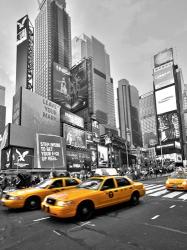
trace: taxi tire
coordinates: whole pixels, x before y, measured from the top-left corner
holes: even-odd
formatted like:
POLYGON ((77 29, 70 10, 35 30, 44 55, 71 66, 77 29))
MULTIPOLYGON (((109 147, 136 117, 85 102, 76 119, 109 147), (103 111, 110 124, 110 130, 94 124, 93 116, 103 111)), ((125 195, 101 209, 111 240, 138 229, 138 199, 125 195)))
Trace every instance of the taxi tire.
POLYGON ((78 206, 76 216, 79 220, 84 221, 88 220, 93 217, 94 212, 95 208, 94 210, 94 204, 90 201, 85 201, 81 203, 78 206))
POLYGON ((138 192, 134 192, 131 197, 130 202, 132 206, 134 206, 138 205, 139 201, 139 193, 138 192))
POLYGON ((39 197, 35 196, 27 198, 26 202, 25 200, 25 205, 24 207, 29 210, 33 210, 40 209, 41 205, 41 201, 39 197))

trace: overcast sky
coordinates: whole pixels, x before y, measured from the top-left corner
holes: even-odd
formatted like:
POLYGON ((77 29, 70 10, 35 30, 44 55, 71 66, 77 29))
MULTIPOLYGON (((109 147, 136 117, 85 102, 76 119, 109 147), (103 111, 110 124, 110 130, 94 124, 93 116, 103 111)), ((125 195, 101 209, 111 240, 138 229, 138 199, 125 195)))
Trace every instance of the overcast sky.
MULTIPOLYGON (((67 6, 67 10, 71 18, 72 37, 81 35, 83 32, 89 36, 94 36, 104 44, 107 52, 110 56, 111 72, 116 87, 119 79, 125 78, 139 90, 139 94, 141 95, 152 90, 152 80, 153 56, 160 51, 173 46, 175 61, 182 69, 185 82, 187 79, 187 0, 90 0, 66 0, 67 6)), ((0 0, 0 85, 6 86, 7 122, 11 122, 12 103, 12 99, 15 89, 16 65, 16 21, 27 13, 33 24, 38 12, 38 7, 37 0, 0 0)))

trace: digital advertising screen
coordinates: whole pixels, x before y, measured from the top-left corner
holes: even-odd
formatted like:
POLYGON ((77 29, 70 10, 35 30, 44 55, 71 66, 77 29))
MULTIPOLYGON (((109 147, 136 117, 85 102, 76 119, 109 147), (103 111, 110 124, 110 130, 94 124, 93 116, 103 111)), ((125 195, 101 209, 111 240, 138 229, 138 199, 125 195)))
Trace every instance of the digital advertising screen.
POLYGON ((168 49, 167 49, 159 53, 154 56, 154 66, 157 67, 163 64, 168 62, 173 61, 173 50, 174 49, 170 48, 168 49))
POLYGON ((88 78, 87 63, 86 59, 79 64, 73 67, 70 72, 71 72, 71 89, 70 93, 71 99, 71 105, 72 111, 77 111, 86 107, 88 107, 88 78))
POLYGON ((88 170, 88 172, 91 168, 91 156, 89 152, 80 151, 74 150, 67 150, 67 170, 70 172, 80 172, 82 170, 88 170))
POLYGON ((57 169, 65 170, 66 168, 66 160, 65 156, 66 156, 65 146, 65 142, 63 138, 59 136, 43 134, 36 134, 37 148, 37 156, 38 168, 57 169))
POLYGON ((69 111, 64 110, 66 109, 61 108, 60 113, 60 118, 61 122, 65 122, 70 123, 79 127, 84 128, 84 119, 81 117, 69 111))
POLYGON ((37 132, 38 133, 45 133, 49 134, 60 135, 60 106, 57 104, 41 96, 26 89, 22 89, 22 93, 21 124, 23 126, 29 128, 37 132))
POLYGON ((108 148, 104 146, 98 145, 98 164, 100 167, 104 167, 108 166, 108 148))
POLYGON ((17 147, 13 147, 12 150, 12 169, 32 169, 34 164, 34 151, 33 149, 17 147))
POLYGON ((17 21, 17 45, 21 44, 21 43, 27 39, 27 32, 29 19, 28 21, 28 15, 25 15, 25 16, 17 21))
POLYGON ((168 112, 172 111, 177 110, 176 95, 175 86, 171 86, 157 91, 155 91, 156 105, 157 111, 157 115, 168 112))
POLYGON ((170 112, 172 113, 162 114, 164 115, 159 115, 157 119, 158 119, 158 128, 159 140, 162 142, 166 142, 170 140, 174 140, 180 138, 180 127, 178 114, 175 112, 170 112))
POLYGON ((12 156, 11 152, 11 148, 6 148, 8 149, 3 149, 1 152, 1 168, 2 170, 6 170, 11 169, 11 156, 12 156))
POLYGON ((156 68, 154 68, 154 72, 153 76, 154 80, 154 86, 156 90, 175 83, 174 79, 173 70, 173 63, 170 62, 168 63, 156 68))
POLYGON ((54 62, 53 65, 53 101, 66 108, 70 110, 71 110, 71 94, 70 92, 71 90, 70 73, 59 64, 58 64, 54 62))
POLYGON ((69 125, 65 124, 63 124, 63 136, 65 139, 66 145, 67 145, 80 148, 86 148, 86 144, 85 131, 81 130, 69 125))

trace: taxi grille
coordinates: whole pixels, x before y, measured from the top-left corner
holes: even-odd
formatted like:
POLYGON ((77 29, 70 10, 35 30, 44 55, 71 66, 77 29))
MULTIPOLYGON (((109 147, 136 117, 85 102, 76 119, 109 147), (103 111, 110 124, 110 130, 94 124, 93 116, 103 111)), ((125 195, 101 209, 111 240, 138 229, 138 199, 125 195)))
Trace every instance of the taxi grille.
POLYGON ((47 198, 46 203, 52 205, 54 205, 56 201, 55 199, 51 198, 47 198))

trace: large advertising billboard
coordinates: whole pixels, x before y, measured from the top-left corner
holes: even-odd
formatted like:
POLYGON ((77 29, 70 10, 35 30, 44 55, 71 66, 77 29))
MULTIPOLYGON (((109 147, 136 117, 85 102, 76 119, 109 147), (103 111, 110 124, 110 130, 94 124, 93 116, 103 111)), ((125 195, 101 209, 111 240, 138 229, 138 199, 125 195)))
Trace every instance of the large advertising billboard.
POLYGON ((163 143, 168 141, 171 140, 179 139, 180 137, 180 126, 178 114, 175 112, 170 112, 172 113, 163 114, 158 116, 158 127, 159 141, 163 142, 163 143))
POLYGON ((169 87, 156 91, 155 90, 156 105, 157 111, 157 115, 168 112, 172 111, 177 110, 176 96, 175 85, 169 87))
POLYGON ((67 150, 67 170, 71 172, 80 172, 81 170, 85 170, 89 171, 91 168, 91 156, 89 152, 80 151, 74 150, 67 150))
POLYGON ((59 64, 58 64, 54 62, 53 65, 53 101, 64 107, 65 107, 70 110, 71 108, 71 86, 70 77, 70 73, 59 64))
POLYGON ((63 124, 63 137, 65 138, 66 144, 67 145, 80 148, 86 148, 85 131, 76 128, 66 124, 63 124))
POLYGON ((108 148, 104 146, 98 145, 98 166, 101 167, 107 167, 108 165, 108 148))
POLYGON ((27 148, 13 147, 12 150, 12 169, 31 169, 33 168, 34 160, 34 150, 32 149, 27 148))
POLYGON ((57 104, 53 102, 26 89, 22 89, 22 94, 21 125, 23 126, 31 129, 39 133, 43 133, 56 135, 60 135, 60 106, 57 104))
POLYGON ((81 63, 75 66, 71 69, 71 84, 72 82, 71 89, 71 97, 72 111, 76 112, 77 111, 85 108, 88 107, 88 75, 87 64, 87 60, 83 60, 81 63))
POLYGON ((62 108, 61 107, 60 114, 60 118, 61 122, 65 122, 69 123, 73 125, 75 125, 79 127, 84 128, 84 119, 81 117, 77 115, 76 115, 73 113, 62 108))
POLYGON ((173 84, 175 83, 174 79, 173 70, 173 64, 174 63, 170 62, 156 68, 154 68, 153 80, 154 78, 154 84, 155 90, 162 88, 171 84, 173 84))
POLYGON ((65 154, 66 156, 65 147, 65 142, 63 138, 59 136, 50 135, 44 134, 36 134, 37 150, 37 156, 38 168, 57 169, 65 170, 66 168, 66 163, 65 154))
POLYGON ((154 67, 157 67, 163 64, 168 62, 173 61, 173 50, 174 49, 170 48, 168 49, 167 49, 159 53, 154 56, 154 67))
POLYGON ((21 44, 21 43, 27 39, 27 33, 29 18, 28 20, 28 15, 25 15, 25 16, 17 21, 17 45, 21 44))

